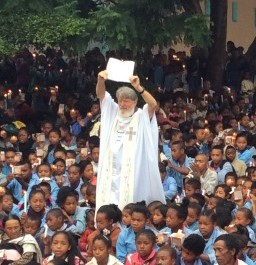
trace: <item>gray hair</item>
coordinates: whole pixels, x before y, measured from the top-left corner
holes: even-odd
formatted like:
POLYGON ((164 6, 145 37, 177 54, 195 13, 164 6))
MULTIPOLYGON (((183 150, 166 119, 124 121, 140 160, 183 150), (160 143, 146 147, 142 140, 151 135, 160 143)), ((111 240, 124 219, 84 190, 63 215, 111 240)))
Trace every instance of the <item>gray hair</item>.
POLYGON ((119 99, 130 99, 137 102, 138 98, 137 94, 134 90, 129 87, 124 86, 119 88, 118 88, 116 92, 116 98, 119 99))

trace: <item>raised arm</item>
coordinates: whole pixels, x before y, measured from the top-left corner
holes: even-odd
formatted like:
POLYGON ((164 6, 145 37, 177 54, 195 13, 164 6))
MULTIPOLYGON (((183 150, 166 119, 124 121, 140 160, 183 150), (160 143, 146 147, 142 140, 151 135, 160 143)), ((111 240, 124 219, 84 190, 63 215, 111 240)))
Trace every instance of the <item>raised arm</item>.
POLYGON ((144 100, 148 105, 148 109, 149 117, 152 118, 157 106, 157 103, 155 99, 149 92, 145 90, 145 88, 140 85, 140 80, 138 76, 131 76, 130 79, 130 81, 135 90, 142 96, 144 100))
POLYGON ((107 78, 108 75, 106 70, 99 72, 98 75, 98 79, 96 87, 96 94, 100 101, 101 103, 105 96, 106 87, 105 86, 105 82, 107 78))

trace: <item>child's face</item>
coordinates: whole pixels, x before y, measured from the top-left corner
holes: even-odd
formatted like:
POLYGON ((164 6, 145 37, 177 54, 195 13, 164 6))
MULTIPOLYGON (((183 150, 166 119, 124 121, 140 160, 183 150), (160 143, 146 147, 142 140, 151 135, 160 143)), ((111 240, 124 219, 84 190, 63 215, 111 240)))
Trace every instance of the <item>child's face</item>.
POLYGON ((87 187, 86 186, 81 189, 81 193, 85 202, 87 199, 86 195, 86 191, 87 187))
POLYGON ((90 180, 93 176, 93 166, 90 164, 88 164, 85 168, 83 172, 84 179, 85 178, 90 180))
POLYGON ((8 165, 15 164, 15 152, 11 151, 7 151, 9 152, 6 152, 5 156, 5 160, 8 165))
POLYGON ((220 163, 223 159, 223 153, 220 151, 222 150, 214 149, 211 151, 211 158, 214 164, 216 164, 216 165, 220 163))
POLYGON ((93 148, 91 155, 92 156, 92 160, 96 163, 98 163, 99 157, 99 149, 100 148, 97 147, 93 148))
POLYGON ((18 134, 18 139, 20 143, 23 143, 27 142, 28 138, 28 133, 24 130, 20 130, 18 134))
POLYGON ((41 131, 47 135, 49 134, 49 133, 53 128, 52 124, 48 123, 46 123, 41 127, 41 131))
POLYGON ((238 151, 242 151, 246 149, 247 145, 247 141, 245 137, 238 137, 236 141, 236 144, 238 151))
POLYGON ((185 184, 185 193, 186 197, 189 197, 195 193, 195 189, 190 185, 189 184, 185 184))
POLYGON ((57 145, 59 143, 60 139, 60 138, 59 134, 55 132, 51 132, 49 135, 49 140, 50 144, 55 145, 57 145))
POLYGON ((241 226, 245 227, 250 224, 250 220, 249 219, 245 217, 244 213, 241 211, 237 211, 237 214, 236 212, 234 223, 237 225, 243 225, 241 226))
POLYGON ((64 160, 65 162, 66 158, 66 154, 62 151, 56 151, 54 154, 54 159, 60 158, 64 160))
POLYGON ((210 219, 209 217, 205 216, 201 216, 199 217, 199 221, 198 223, 199 229, 203 237, 203 238, 208 239, 211 235, 214 229, 214 224, 210 219))
POLYGON ((131 217, 130 210, 125 210, 127 209, 123 210, 122 215, 122 223, 127 226, 131 224, 131 217))
POLYGON ((51 168, 49 166, 45 165, 40 165, 38 168, 38 174, 39 178, 50 178, 51 176, 51 168))
POLYGON ((33 220, 27 219, 24 224, 23 227, 25 234, 32 234, 30 235, 35 236, 38 231, 39 231, 40 227, 38 222, 33 220))
POLYGON ((185 264, 194 264, 195 259, 196 261, 197 256, 192 252, 186 249, 182 246, 182 252, 181 250, 182 257, 184 261, 185 264))
POLYGON ((215 209, 217 205, 217 201, 215 197, 214 199, 213 197, 209 199, 208 203, 206 208, 208 209, 206 210, 211 210, 215 209))
POLYGON ((94 205, 96 205, 96 192, 92 192, 92 194, 91 195, 87 195, 87 198, 88 202, 94 205))
POLYGON ((256 171, 253 171, 250 176, 250 178, 252 181, 256 181, 256 171))
POLYGON ((147 235, 143 234, 141 234, 136 240, 136 248, 138 253, 141 258, 145 260, 150 254, 154 248, 154 244, 155 245, 152 241, 147 235))
POLYGON ((67 214, 72 215, 75 213, 78 203, 77 199, 73 196, 68 196, 65 201, 63 207, 67 214))
POLYGON ((41 189, 45 194, 45 200, 46 200, 50 199, 51 193, 47 187, 43 186, 40 187, 41 189))
POLYGON ((175 209, 169 208, 171 209, 168 209, 166 217, 166 224, 169 228, 174 229, 175 229, 180 226, 183 222, 182 220, 178 218, 177 211, 175 209))
POLYGON ((30 164, 25 163, 27 164, 23 164, 21 168, 21 176, 23 180, 28 180, 32 175, 32 168, 28 165, 30 164))
POLYGON ((62 217, 57 217, 54 215, 50 213, 51 214, 47 214, 46 218, 46 222, 49 228, 53 231, 55 231, 61 228, 64 222, 63 223, 62 217))
POLYGON ((165 218, 166 219, 162 214, 159 209, 155 209, 153 217, 153 224, 157 225, 163 222, 165 222, 165 218))
POLYGON ((111 220, 107 219, 107 217, 105 213, 98 212, 96 215, 96 222, 97 228, 101 231, 105 228, 110 230, 111 227, 113 223, 113 222, 112 218, 111 220))
POLYGON ((216 191, 215 192, 215 196, 225 199, 226 197, 226 195, 224 189, 222 187, 218 187, 216 191))
POLYGON ((34 154, 30 154, 28 158, 29 161, 31 165, 32 165, 36 163, 38 163, 38 159, 36 155, 34 154))
POLYGON ((229 148, 231 149, 227 149, 226 152, 226 156, 227 160, 231 162, 235 159, 236 155, 236 150, 232 148, 233 149, 229 148))
POLYGON ((66 164, 64 164, 60 161, 59 161, 55 164, 56 166, 56 174, 59 175, 63 175, 65 172, 65 167, 66 169, 65 165, 66 164))
POLYGON ((78 167, 74 166, 70 166, 68 170, 68 179, 71 185, 72 184, 77 183, 79 181, 80 177, 80 172, 78 167))
POLYGON ((108 259, 109 255, 109 250, 106 245, 102 240, 95 240, 93 244, 93 250, 92 248, 93 256, 95 258, 98 264, 105 264, 108 259))
POLYGON ((146 226, 147 220, 143 213, 137 212, 133 212, 131 218, 131 226, 135 233, 139 232, 142 229, 146 226))
POLYGON ((176 263, 175 259, 174 258, 170 256, 170 252, 167 250, 161 250, 157 252, 156 257, 156 264, 159 265, 175 265, 176 263))
POLYGON ((194 223, 198 220, 198 218, 197 214, 196 209, 190 208, 188 208, 188 215, 186 219, 186 222, 188 226, 192 225, 194 223))
POLYGON ((51 246, 52 251, 56 258, 63 259, 63 261, 66 257, 67 253, 70 248, 70 245, 67 237, 63 234, 57 234, 53 239, 51 246))
POLYGON ((242 188, 244 183, 244 180, 240 178, 240 179, 237 180, 237 186, 236 184, 237 188, 242 188))
POLYGON ((8 195, 4 195, 3 198, 2 203, 2 207, 3 211, 8 212, 8 213, 12 210, 13 204, 13 200, 12 196, 8 195))
POLYGON ((229 186, 230 187, 235 187, 236 186, 236 182, 234 177, 232 176, 228 176, 226 179, 225 184, 229 186))
POLYGON ((87 218, 87 227, 92 230, 95 230, 94 223, 94 215, 90 214, 87 218))
POLYGON ((245 181, 242 187, 242 192, 244 200, 245 199, 248 197, 249 197, 249 193, 251 189, 252 183, 251 181, 245 181))
POLYGON ((45 207, 45 198, 42 193, 37 193, 33 195, 29 201, 30 207, 36 212, 41 212, 45 207))

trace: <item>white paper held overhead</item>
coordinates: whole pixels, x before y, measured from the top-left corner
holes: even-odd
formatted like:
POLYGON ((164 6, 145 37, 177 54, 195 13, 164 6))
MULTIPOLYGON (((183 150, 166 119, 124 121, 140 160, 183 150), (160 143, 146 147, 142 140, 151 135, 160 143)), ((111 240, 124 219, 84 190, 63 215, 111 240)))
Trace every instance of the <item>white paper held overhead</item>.
POLYGON ((130 82, 129 78, 133 75, 135 63, 134 61, 123 61, 113 58, 109 58, 109 59, 106 70, 107 70, 108 74, 108 79, 111 80, 118 82, 130 82))

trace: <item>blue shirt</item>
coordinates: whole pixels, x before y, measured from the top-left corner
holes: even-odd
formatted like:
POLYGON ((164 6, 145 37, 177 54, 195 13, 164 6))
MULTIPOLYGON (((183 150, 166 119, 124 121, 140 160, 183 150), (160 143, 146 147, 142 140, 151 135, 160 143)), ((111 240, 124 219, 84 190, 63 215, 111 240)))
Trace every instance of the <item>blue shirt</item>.
MULTIPOLYGON (((177 171, 172 168, 167 167, 167 172, 168 176, 170 176, 174 178, 177 184, 177 187, 181 189, 183 189, 183 175, 177 171)), ((173 165, 179 167, 184 167, 189 169, 190 170, 191 170, 190 165, 194 160, 194 159, 187 156, 186 156, 184 164, 182 165, 177 161, 176 161, 172 159, 173 158, 169 159, 172 164, 173 165)))
MULTIPOLYGON (((225 233, 225 232, 218 229, 219 228, 214 228, 212 233, 210 237, 206 243, 203 254, 209 255, 210 263, 213 264, 217 263, 215 255, 214 248, 213 250, 214 243, 217 237, 225 233)), ((203 237, 199 229, 195 231, 194 230, 194 234, 197 234, 203 237)))
MULTIPOLYGON (((83 199, 83 195, 81 194, 81 190, 80 190, 82 185, 83 185, 84 182, 83 181, 81 177, 78 185, 75 190, 76 191, 78 192, 79 196, 79 201, 82 201, 83 199)), ((68 182, 63 185, 65 186, 67 186, 71 187, 69 182, 68 182)))
POLYGON ((218 176, 218 180, 219 184, 224 184, 225 182, 225 177, 228 172, 232 172, 234 171, 232 166, 230 162, 226 161, 223 165, 218 167, 219 168, 215 168, 213 162, 211 161, 210 160, 209 164, 216 172, 218 176))
POLYGON ((163 188, 164 190, 165 198, 171 200, 172 200, 175 195, 176 195, 178 191, 177 190, 177 184, 174 178, 170 176, 166 176, 163 182, 162 183, 163 188))

